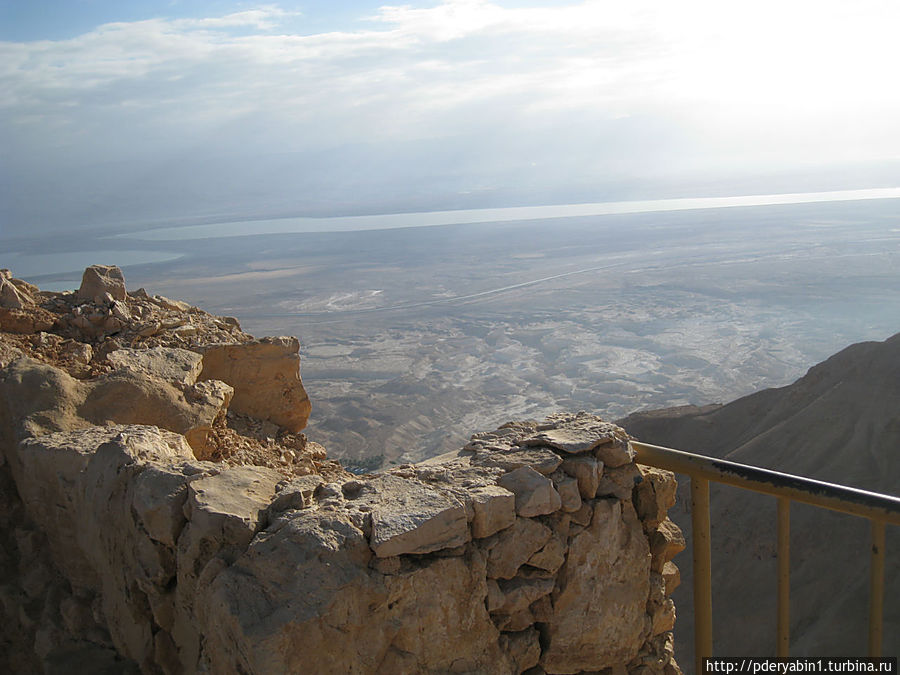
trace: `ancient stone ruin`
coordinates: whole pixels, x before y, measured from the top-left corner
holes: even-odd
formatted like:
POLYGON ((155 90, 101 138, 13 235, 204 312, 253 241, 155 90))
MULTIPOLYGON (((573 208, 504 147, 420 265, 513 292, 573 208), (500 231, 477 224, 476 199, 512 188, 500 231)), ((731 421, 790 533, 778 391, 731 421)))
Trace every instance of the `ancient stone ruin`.
POLYGON ((280 673, 680 673, 672 652, 675 609, 668 596, 680 580, 672 558, 685 544, 666 514, 675 499, 673 474, 636 464, 624 430, 586 413, 550 415, 545 421, 511 422, 492 432, 478 433, 459 451, 374 475, 351 476, 301 433, 311 408, 299 377, 299 345, 295 338, 252 339, 235 321, 141 291, 129 294, 118 268, 90 267, 78 292, 50 293, 0 272, 0 665, 9 672, 280 673))

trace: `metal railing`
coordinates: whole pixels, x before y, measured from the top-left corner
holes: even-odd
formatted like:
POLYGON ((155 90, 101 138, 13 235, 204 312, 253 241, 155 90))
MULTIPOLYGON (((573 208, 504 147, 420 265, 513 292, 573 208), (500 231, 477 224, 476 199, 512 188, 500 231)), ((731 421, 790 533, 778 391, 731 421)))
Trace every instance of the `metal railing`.
POLYGON ((668 448, 632 441, 637 462, 690 476, 694 583, 695 672, 700 675, 703 657, 713 657, 709 481, 717 482, 756 492, 775 496, 778 500, 777 521, 777 656, 788 656, 790 637, 789 633, 790 503, 794 501, 866 518, 870 521, 872 542, 871 558, 868 649, 870 656, 881 656, 884 591, 885 551, 885 529, 887 524, 900 525, 900 498, 866 491, 668 448))

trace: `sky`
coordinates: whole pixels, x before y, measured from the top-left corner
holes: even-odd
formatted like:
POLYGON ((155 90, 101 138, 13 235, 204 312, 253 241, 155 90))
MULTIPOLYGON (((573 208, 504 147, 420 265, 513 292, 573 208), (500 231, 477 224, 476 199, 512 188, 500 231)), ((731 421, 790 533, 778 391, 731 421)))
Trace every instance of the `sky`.
POLYGON ((377 2, 237 2, 225 0, 0 0, 0 235, 110 225, 139 227, 201 218, 341 214, 658 198, 890 187, 900 184, 900 96, 895 69, 900 60, 900 7, 894 1, 745 2, 634 0, 569 2, 453 0, 387 5, 377 2))

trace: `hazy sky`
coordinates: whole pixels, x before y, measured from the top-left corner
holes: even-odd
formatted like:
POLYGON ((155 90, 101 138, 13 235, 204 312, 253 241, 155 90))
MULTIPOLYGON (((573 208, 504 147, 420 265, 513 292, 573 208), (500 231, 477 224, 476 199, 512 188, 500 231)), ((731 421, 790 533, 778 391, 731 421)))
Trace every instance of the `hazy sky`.
POLYGON ((828 189, 889 185, 884 173, 860 174, 859 166, 897 166, 900 155, 900 90, 898 86, 900 5, 893 1, 748 2, 636 0, 569 2, 454 0, 385 6, 375 2, 286 2, 266 4, 226 1, 0 0, 0 227, 8 231, 200 215, 346 211, 438 205, 496 205, 572 199, 590 201, 629 197, 630 187, 645 186, 691 176, 700 191, 719 177, 831 171, 828 189), (843 166, 857 182, 834 184, 843 166), (877 185, 860 184, 859 175, 876 175, 877 185))

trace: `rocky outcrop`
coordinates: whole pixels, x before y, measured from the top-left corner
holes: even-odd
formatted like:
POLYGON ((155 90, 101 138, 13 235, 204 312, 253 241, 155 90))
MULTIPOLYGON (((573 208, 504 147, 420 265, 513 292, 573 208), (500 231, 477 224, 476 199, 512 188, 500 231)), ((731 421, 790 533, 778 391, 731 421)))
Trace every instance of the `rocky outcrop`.
MULTIPOLYGON (((0 555, 0 664, 15 671, 188 673, 193 672, 299 673, 454 672, 513 673, 677 673, 671 637, 675 610, 669 597, 679 580, 672 558, 684 545, 678 528, 666 518, 676 492, 673 474, 635 465, 627 436, 620 428, 585 413, 553 415, 544 422, 513 422, 493 432, 476 434, 464 448, 418 465, 405 465, 378 475, 352 476, 327 463, 321 450, 296 433, 310 411, 298 376, 297 341, 283 338, 255 340, 238 333, 233 343, 187 344, 173 331, 167 341, 148 344, 131 322, 121 328, 134 346, 113 348, 93 329, 83 334, 92 350, 81 355, 95 370, 68 369, 57 340, 9 337, 0 376, 0 555), (276 462, 225 462, 221 443, 238 438, 259 443, 276 462)), ((89 302, 132 312, 130 293, 118 300, 105 282, 119 277, 108 270, 90 277, 89 302)), ((56 313, 55 329, 68 332, 75 325, 69 311, 56 313)), ((153 307, 190 314, 179 302, 156 298, 153 307)), ((33 292, 32 299, 53 308, 61 297, 33 292)), ((224 330, 200 313, 194 324, 224 330)))
POLYGON ((294 432, 302 430, 305 426, 310 413, 310 401, 299 377, 299 341, 292 337, 264 338, 241 344, 215 344, 203 348, 201 380, 221 380, 234 388, 233 408, 238 412, 269 421, 294 432))

